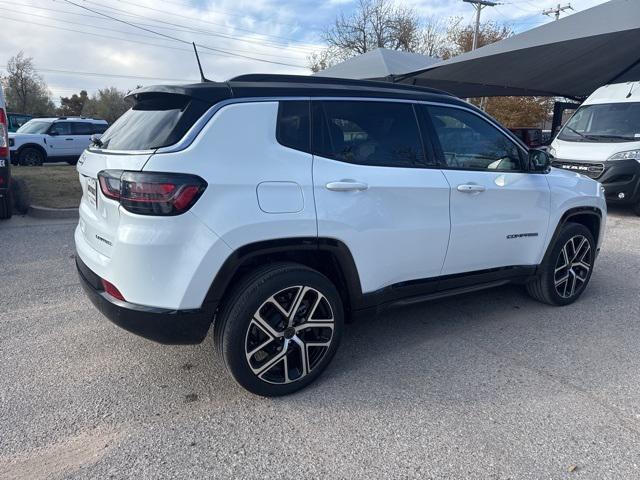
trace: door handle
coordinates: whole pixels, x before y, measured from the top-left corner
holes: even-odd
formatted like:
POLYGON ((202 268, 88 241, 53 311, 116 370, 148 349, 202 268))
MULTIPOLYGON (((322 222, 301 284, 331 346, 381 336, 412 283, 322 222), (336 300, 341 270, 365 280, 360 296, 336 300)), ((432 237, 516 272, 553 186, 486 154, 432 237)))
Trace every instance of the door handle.
POLYGON ((66 141, 71 141, 74 139, 72 138, 65 138, 66 141))
POLYGON ((487 189, 484 186, 475 184, 461 184, 463 185, 458 185, 457 189, 459 192, 466 193, 478 193, 483 192, 487 189))
POLYGON ((369 186, 365 183, 361 182, 342 180, 344 181, 338 181, 330 182, 325 185, 328 190, 341 192, 348 191, 360 191, 367 190, 369 186))

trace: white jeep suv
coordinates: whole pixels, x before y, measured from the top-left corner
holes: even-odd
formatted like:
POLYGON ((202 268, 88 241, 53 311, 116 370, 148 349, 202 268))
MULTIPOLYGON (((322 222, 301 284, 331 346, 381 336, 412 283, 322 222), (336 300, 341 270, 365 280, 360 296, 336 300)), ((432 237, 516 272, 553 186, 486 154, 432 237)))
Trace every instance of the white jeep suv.
POLYGON ((605 228, 606 206, 600 184, 576 173, 549 168, 549 157, 542 151, 529 151, 511 133, 474 106, 442 92, 374 82, 270 75, 248 75, 220 83, 140 88, 131 95, 134 105, 79 160, 77 168, 84 193, 75 237, 77 265, 84 288, 96 307, 111 321, 132 332, 162 343, 201 343, 213 322, 216 347, 234 380, 253 393, 270 396, 290 393, 316 380, 336 352, 346 318, 376 312, 391 304, 407 304, 516 282, 524 285, 534 298, 553 305, 569 305, 583 293, 589 281, 605 228))
POLYGON ((37 166, 49 161, 54 162, 63 161, 75 165, 80 155, 91 144, 91 137, 95 134, 101 135, 109 126, 105 120, 77 117, 60 117, 58 118, 34 118, 23 125, 14 133, 9 133, 9 141, 12 163, 15 164, 37 166))

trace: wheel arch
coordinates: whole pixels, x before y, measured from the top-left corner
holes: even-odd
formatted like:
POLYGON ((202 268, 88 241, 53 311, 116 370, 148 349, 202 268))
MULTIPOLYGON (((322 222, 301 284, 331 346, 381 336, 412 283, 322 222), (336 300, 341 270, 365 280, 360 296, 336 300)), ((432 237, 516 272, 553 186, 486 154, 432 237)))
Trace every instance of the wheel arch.
POLYGON ((548 244, 545 252, 544 261, 555 243, 564 225, 568 223, 577 223, 586 227, 592 234, 597 246, 600 235, 600 229, 602 222, 603 213, 600 208, 594 207, 584 206, 571 208, 563 213, 548 244))
POLYGON ((357 309, 362 304, 362 291, 359 277, 355 263, 348 247, 341 241, 329 238, 302 237, 298 238, 277 239, 257 242, 242 246, 233 252, 222 265, 211 284, 203 302, 203 307, 216 308, 223 302, 231 287, 240 279, 254 268, 258 266, 273 262, 288 261, 302 264, 320 272, 329 278, 334 284, 340 294, 347 313, 357 309))
POLYGON ((20 156, 22 152, 25 148, 34 148, 40 151, 43 156, 43 161, 47 161, 48 155, 44 147, 37 143, 31 143, 33 142, 29 143, 26 143, 17 148, 17 156, 18 162, 20 156))

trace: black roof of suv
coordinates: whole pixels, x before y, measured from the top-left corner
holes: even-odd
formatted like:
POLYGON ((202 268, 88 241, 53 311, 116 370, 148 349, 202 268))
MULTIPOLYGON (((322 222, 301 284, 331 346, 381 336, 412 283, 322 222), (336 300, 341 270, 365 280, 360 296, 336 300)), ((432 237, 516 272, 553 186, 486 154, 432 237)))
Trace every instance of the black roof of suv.
POLYGON ((160 94, 184 95, 214 104, 225 99, 292 96, 309 97, 340 97, 359 96, 413 100, 435 101, 454 104, 468 105, 467 103, 445 92, 439 90, 377 81, 340 79, 334 78, 306 76, 262 74, 252 74, 235 77, 226 82, 205 82, 188 85, 161 85, 144 87, 131 92, 129 96, 139 101, 145 97, 160 94))

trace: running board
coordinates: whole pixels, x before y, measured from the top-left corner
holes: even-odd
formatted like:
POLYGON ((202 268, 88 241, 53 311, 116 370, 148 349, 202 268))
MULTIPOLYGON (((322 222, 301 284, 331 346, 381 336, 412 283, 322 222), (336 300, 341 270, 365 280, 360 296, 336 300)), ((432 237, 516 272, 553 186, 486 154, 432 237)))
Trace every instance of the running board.
POLYGON ((511 280, 505 279, 481 284, 435 292, 394 301, 388 304, 388 306, 406 306, 425 302, 457 295, 479 291, 504 285, 512 282, 511 280))

